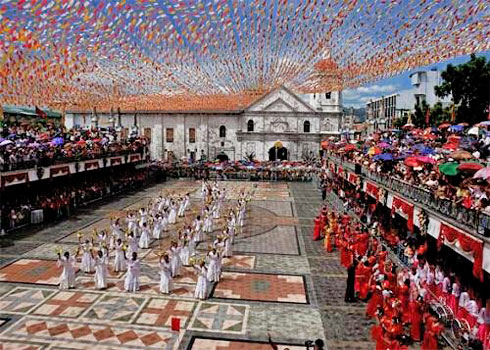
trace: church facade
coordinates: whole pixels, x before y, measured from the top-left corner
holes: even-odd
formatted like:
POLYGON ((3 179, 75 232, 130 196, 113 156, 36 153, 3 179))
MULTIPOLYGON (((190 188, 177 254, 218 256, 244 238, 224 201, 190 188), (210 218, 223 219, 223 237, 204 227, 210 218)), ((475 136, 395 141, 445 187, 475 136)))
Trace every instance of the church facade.
MULTIPOLYGON (((339 92, 310 95, 302 98, 284 86, 261 97, 242 110, 219 111, 159 112, 121 112, 117 121, 109 115, 97 114, 95 122, 100 126, 118 125, 123 134, 133 131, 143 134, 151 139, 151 157, 157 159, 179 159, 183 157, 195 159, 221 159, 240 160, 251 155, 257 160, 300 160, 308 156, 318 156, 321 141, 329 136, 338 135, 342 116, 341 96, 339 92)), ((94 123, 94 116, 87 114, 67 114, 66 120, 67 128, 75 125, 86 126, 94 123)))

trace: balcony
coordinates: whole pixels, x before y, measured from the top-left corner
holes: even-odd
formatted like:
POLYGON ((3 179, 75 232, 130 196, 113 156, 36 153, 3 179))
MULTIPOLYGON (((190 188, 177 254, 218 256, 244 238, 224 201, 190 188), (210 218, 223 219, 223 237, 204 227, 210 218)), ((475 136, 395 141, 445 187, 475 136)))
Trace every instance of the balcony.
MULTIPOLYGON (((382 174, 369 171, 366 167, 361 167, 361 176, 380 185, 386 189, 418 205, 447 220, 449 219, 453 225, 479 238, 487 241, 490 236, 490 215, 483 212, 472 209, 468 209, 448 199, 442 199, 435 196, 433 192, 407 183, 396 178, 382 174)), ((335 163, 352 172, 355 172, 355 164, 350 162, 342 161, 339 157, 329 156, 328 158, 335 163)))

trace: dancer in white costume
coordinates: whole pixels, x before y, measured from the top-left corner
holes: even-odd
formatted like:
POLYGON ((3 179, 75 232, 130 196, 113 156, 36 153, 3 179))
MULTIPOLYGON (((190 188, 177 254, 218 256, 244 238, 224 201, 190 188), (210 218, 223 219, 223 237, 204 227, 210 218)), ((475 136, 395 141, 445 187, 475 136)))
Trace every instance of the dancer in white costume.
POLYGON ((128 239, 129 253, 131 257, 134 252, 138 253, 138 242, 135 236, 134 237, 134 233, 131 232, 128 236, 128 239))
POLYGON ((121 272, 125 270, 126 268, 125 254, 124 249, 124 245, 121 239, 117 239, 114 249, 115 251, 115 257, 114 261, 113 268, 115 272, 121 272))
POLYGON ((93 273, 95 269, 95 263, 92 254, 92 250, 93 246, 87 239, 85 242, 81 244, 79 249, 78 252, 82 251, 81 268, 83 272, 88 273, 93 273))
POLYGON ((208 261, 207 274, 207 280, 210 282, 218 282, 219 280, 219 275, 217 267, 218 261, 218 254, 215 248, 214 248, 208 253, 207 257, 208 261))
POLYGON ((100 290, 102 289, 106 289, 107 287, 108 267, 107 269, 108 261, 108 257, 104 255, 104 254, 100 249, 97 253, 97 256, 95 260, 95 271, 94 282, 95 288, 100 290))
POLYGON ((144 249, 148 249, 150 244, 150 232, 147 226, 147 222, 143 223, 141 230, 141 235, 139 241, 139 248, 144 249))
POLYGON ((171 245, 170 249, 171 255, 171 268, 172 276, 173 278, 180 275, 180 271, 182 264, 182 262, 180 256, 181 247, 177 246, 177 242, 172 242, 171 245))
POLYGON ((199 265, 195 266, 196 270, 196 274, 198 275, 198 278, 195 290, 194 295, 195 298, 203 300, 206 299, 207 295, 207 271, 204 260, 199 265))
POLYGON ((160 258, 159 262, 160 272, 160 292, 166 294, 170 293, 173 289, 173 282, 171 274, 171 263, 168 255, 166 254, 161 257, 160 258))
POLYGON ((58 259, 57 263, 58 267, 62 267, 63 268, 59 284, 59 289, 70 289, 75 287, 75 266, 76 262, 74 258, 70 256, 69 252, 64 252, 63 258, 59 252, 58 255, 58 259))
POLYGON ((137 234, 137 219, 134 213, 130 212, 126 218, 128 232, 135 234, 137 234))
POLYGON ((171 204, 170 205, 170 211, 168 221, 169 224, 174 224, 176 223, 177 211, 177 207, 176 203, 172 200, 171 204))
POLYGON ((160 215, 158 213, 155 217, 154 221, 153 232, 153 238, 158 240, 159 238, 160 240, 162 225, 162 219, 160 215))
POLYGON ((182 239, 180 241, 181 247, 180 256, 182 263, 184 266, 188 266, 189 264, 190 251, 189 246, 189 240, 187 235, 183 235, 182 239))
POLYGON ((194 222, 194 228, 195 232, 194 239, 196 243, 204 240, 203 229, 203 223, 200 216, 197 216, 196 220, 194 222))
POLYGON ((127 263, 127 272, 124 283, 124 287, 127 292, 137 292, 140 288, 139 278, 140 276, 140 262, 135 251, 134 253, 133 251, 131 259, 127 263))
POLYGON ((148 213, 146 209, 145 208, 141 208, 139 212, 140 216, 139 226, 141 229, 146 222, 147 224, 148 218, 148 213))

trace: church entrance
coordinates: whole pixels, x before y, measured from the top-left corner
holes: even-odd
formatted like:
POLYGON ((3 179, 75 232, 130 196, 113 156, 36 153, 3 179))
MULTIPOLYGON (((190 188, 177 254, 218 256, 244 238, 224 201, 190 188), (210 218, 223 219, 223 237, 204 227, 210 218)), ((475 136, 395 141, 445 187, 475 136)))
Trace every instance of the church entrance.
POLYGON ((277 148, 279 147, 271 147, 269 151, 269 161, 281 160, 287 160, 288 158, 288 152, 287 148, 283 147, 277 148))

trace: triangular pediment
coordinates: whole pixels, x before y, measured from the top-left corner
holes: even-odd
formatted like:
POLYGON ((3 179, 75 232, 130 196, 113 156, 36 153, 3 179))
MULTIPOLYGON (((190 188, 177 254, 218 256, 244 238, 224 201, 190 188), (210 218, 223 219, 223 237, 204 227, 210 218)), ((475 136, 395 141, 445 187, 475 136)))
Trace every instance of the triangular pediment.
POLYGON ((291 91, 284 87, 282 87, 272 91, 250 105, 246 110, 253 112, 303 112, 308 113, 315 112, 313 108, 291 91))

